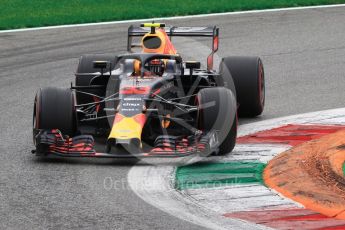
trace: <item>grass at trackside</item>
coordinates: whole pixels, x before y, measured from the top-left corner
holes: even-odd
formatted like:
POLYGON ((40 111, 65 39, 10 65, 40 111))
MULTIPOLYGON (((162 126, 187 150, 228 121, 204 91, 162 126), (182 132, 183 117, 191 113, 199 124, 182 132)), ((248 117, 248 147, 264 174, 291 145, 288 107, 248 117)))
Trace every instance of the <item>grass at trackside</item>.
POLYGON ((167 1, 163 0, 60 0, 56 1, 52 0, 0 0, 0 29, 8 29, 32 27, 80 23, 120 20, 149 18, 158 17, 198 14, 224 12, 246 10, 276 8, 302 6, 345 3, 345 0, 216 0, 171 0, 167 1))
POLYGON ((343 172, 345 176, 345 162, 343 165, 343 172))

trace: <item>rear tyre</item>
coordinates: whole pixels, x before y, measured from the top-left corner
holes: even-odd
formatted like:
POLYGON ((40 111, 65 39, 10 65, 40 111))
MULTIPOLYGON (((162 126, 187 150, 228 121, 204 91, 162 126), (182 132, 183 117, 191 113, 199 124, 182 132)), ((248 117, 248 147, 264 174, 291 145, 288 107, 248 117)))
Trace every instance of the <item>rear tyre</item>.
POLYGON ((58 129, 65 135, 74 136, 76 132, 77 126, 77 122, 75 106, 75 98, 73 93, 70 89, 50 88, 43 88, 38 91, 35 98, 33 117, 33 125, 34 131, 38 129, 58 129))
POLYGON ((231 90, 223 87, 218 87, 216 88, 209 88, 200 90, 197 97, 198 103, 198 128, 206 132, 211 131, 218 131, 219 146, 219 150, 218 155, 226 155, 230 153, 233 149, 236 143, 237 129, 236 102, 235 97, 231 90))
POLYGON ((262 62, 259 57, 225 57, 222 61, 227 68, 230 72, 235 86, 237 102, 239 103, 239 115, 243 117, 254 117, 259 115, 263 112, 265 103, 265 81, 264 70, 262 62))
MULTIPOLYGON (((94 68, 93 63, 95 61, 107 61, 111 64, 110 65, 106 70, 103 71, 108 72, 110 67, 111 70, 113 70, 114 69, 116 64, 118 60, 117 56, 111 55, 94 54, 92 55, 84 55, 80 57, 79 62, 77 69, 75 81, 75 85, 78 86, 89 86, 91 82, 91 80, 96 76, 92 73, 99 72, 100 72, 100 69, 94 68)), ((92 96, 82 93, 77 93, 76 96, 78 104, 88 103, 92 101, 94 101, 93 100, 92 96)), ((102 90, 88 89, 84 89, 81 91, 88 93, 95 94, 99 96, 102 96, 102 90)))
POLYGON ((111 66, 109 67, 113 70, 118 60, 117 56, 111 55, 95 54, 91 54, 93 55, 84 55, 80 57, 79 62, 77 69, 77 74, 83 74, 99 72, 100 70, 101 69, 94 68, 93 63, 95 61, 107 61, 109 62, 111 66))

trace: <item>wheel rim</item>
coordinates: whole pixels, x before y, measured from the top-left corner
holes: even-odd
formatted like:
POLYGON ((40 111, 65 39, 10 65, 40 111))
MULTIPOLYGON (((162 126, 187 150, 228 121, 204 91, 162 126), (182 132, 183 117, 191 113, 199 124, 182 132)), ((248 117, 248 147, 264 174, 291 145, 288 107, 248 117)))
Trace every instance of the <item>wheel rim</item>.
POLYGON ((36 140, 35 135, 38 133, 36 133, 39 128, 39 120, 38 122, 39 116, 39 110, 38 99, 38 95, 36 95, 34 103, 33 118, 33 142, 36 147, 36 140))
POLYGON ((201 123, 200 121, 201 117, 201 113, 200 102, 198 94, 195 98, 195 105, 197 106, 196 121, 196 128, 200 130, 201 128, 201 123))
POLYGON ((38 115, 39 111, 38 108, 39 110, 38 105, 38 97, 36 96, 34 104, 33 119, 33 129, 37 129, 39 128, 38 115))
POLYGON ((263 66, 260 60, 259 67, 259 93, 260 103, 263 108, 265 101, 265 80, 264 75, 263 66))

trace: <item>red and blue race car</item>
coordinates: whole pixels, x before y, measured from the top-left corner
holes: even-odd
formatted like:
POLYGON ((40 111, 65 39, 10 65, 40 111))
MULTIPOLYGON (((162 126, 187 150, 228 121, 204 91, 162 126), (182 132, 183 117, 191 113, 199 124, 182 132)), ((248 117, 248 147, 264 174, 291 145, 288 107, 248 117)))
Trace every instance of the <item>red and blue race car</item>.
POLYGON ((51 87, 40 89, 35 97, 33 117, 33 136, 35 148, 33 152, 40 156, 53 155, 73 157, 181 157, 195 154, 203 156, 228 154, 233 150, 236 140, 238 116, 257 116, 263 112, 265 101, 265 82, 263 65, 259 57, 243 57, 231 56, 222 58, 218 72, 213 68, 213 57, 219 46, 219 29, 215 27, 167 27, 160 23, 146 23, 139 26, 130 26, 128 30, 128 53, 119 55, 84 55, 80 59, 75 78, 75 84, 67 89, 51 87), (206 68, 202 68, 199 61, 186 61, 176 50, 170 38, 179 36, 190 37, 210 37, 212 46, 211 51, 206 60, 206 68), (141 39, 139 44, 134 43, 133 39, 141 39), (139 48, 140 52, 134 52, 133 48, 139 48))

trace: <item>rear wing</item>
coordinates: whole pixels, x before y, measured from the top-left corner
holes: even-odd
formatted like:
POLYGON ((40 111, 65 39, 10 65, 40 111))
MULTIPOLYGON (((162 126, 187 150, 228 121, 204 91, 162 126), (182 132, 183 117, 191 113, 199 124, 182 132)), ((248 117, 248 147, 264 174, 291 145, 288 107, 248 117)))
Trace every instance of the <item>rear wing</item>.
MULTIPOLYGON (((188 37, 208 37, 212 38, 212 47, 210 55, 207 58, 207 69, 212 71, 213 67, 213 57, 214 53, 218 50, 219 40, 219 30, 216 26, 212 27, 176 27, 162 27, 170 38, 175 37, 181 36, 188 37)), ((128 33, 127 50, 132 53, 132 48, 136 47, 140 47, 140 44, 132 44, 133 37, 143 37, 146 33, 150 33, 151 29, 147 27, 143 27, 135 26, 131 25, 128 29, 128 33)))

